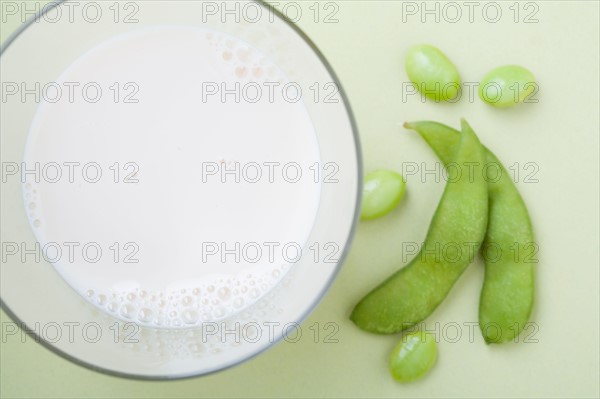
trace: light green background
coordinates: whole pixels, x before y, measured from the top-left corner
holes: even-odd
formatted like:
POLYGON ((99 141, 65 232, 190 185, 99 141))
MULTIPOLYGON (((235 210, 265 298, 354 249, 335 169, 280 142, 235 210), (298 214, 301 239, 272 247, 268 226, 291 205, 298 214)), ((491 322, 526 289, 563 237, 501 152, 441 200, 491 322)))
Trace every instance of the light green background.
MULTIPOLYGON (((434 158, 424 143, 398 125, 405 120, 432 119, 458 126, 459 117, 467 117, 484 142, 507 164, 521 163, 519 187, 530 209, 540 248, 537 275, 537 301, 532 320, 540 328, 531 338, 538 342, 493 347, 485 346, 477 330, 471 343, 464 322, 477 322, 477 303, 483 275, 479 261, 468 270, 442 306, 427 321, 428 329, 454 322, 462 326, 462 337, 457 343, 441 340, 438 364, 426 379, 409 385, 396 384, 388 375, 385 358, 399 337, 369 335, 355 328, 347 318, 354 303, 378 282, 402 264, 399 242, 421 241, 444 185, 440 182, 409 177, 407 195, 401 206, 385 219, 360 224, 350 256, 328 295, 303 325, 303 337, 298 343, 283 343, 241 366, 206 377, 170 382, 140 382, 105 376, 72 364, 28 339, 26 344, 11 336, 1 344, 0 383, 1 397, 465 397, 598 397, 599 252, 599 163, 599 77, 599 9, 597 1, 538 1, 537 23, 514 23, 510 2, 500 2, 504 15, 496 25, 485 21, 478 10, 470 24, 465 14, 458 24, 429 20, 422 24, 418 15, 402 22, 402 1, 339 1, 338 24, 315 23, 309 14, 298 23, 331 61, 350 98, 361 135, 366 171, 382 168, 402 169, 403 162, 433 162, 434 158), (448 106, 419 101, 419 97, 402 98, 402 82, 407 81, 402 66, 402 55, 409 45, 422 42, 438 45, 457 64, 464 81, 475 82, 496 65, 519 62, 533 71, 540 82, 539 102, 508 110, 495 110, 475 99, 448 106), (316 344, 310 325, 332 321, 339 324, 338 343, 323 343, 323 330, 316 344), (538 164, 537 183, 522 182, 525 162, 538 164)), ((21 23, 14 16, 1 26, 2 41, 21 23)), ((2 323, 11 320, 2 312, 2 323)), ((302 3, 306 12, 312 1, 302 3)), ((526 13, 521 2, 521 21, 526 13)))

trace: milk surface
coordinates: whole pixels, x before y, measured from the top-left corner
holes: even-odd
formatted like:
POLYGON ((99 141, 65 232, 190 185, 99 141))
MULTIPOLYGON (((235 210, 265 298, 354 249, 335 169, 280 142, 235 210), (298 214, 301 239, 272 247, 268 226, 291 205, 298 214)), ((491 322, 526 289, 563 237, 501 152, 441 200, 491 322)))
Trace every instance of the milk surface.
POLYGON ((22 184, 26 211, 43 254, 73 289, 104 311, 128 321, 169 328, 193 326, 203 322, 224 319, 244 310, 274 288, 294 265, 299 247, 305 253, 319 203, 320 186, 310 171, 320 162, 316 133, 302 101, 291 101, 280 90, 288 82, 282 71, 260 52, 235 37, 201 28, 164 26, 121 35, 98 45, 80 57, 55 81, 63 93, 56 102, 49 87, 48 99, 41 103, 31 126, 23 161, 28 171, 22 184), (262 95, 256 101, 256 88, 262 88, 262 95), (68 96, 68 87, 73 87, 73 96, 68 96), (276 87, 270 97, 268 87, 276 87))

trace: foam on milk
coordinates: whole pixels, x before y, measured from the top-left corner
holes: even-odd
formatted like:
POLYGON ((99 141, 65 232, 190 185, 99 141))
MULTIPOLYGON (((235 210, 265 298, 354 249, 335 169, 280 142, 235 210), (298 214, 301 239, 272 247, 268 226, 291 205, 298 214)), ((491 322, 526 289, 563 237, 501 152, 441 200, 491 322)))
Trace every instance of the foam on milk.
POLYGON ((99 102, 61 100, 41 103, 29 132, 24 161, 27 167, 60 164, 63 177, 55 182, 29 174, 23 184, 25 207, 36 237, 43 248, 60 248, 64 254, 52 262, 56 270, 79 293, 95 305, 116 317, 154 326, 184 327, 227 318, 247 308, 271 291, 293 266, 278 250, 272 258, 253 262, 230 257, 202 259, 200 243, 224 243, 229 248, 248 243, 295 243, 303 248, 313 225, 319 201, 320 186, 308 177, 292 184, 284 180, 230 183, 201 180, 201 162, 234 163, 294 162, 306 169, 320 160, 315 130, 302 101, 291 103, 276 95, 274 102, 265 95, 256 103, 202 99, 203 81, 234 87, 236 83, 288 82, 280 69, 256 49, 236 38, 208 29, 165 26, 122 35, 95 47, 75 61, 56 82, 94 83, 104 91, 99 102), (81 169, 92 163, 98 165, 103 177, 94 183, 81 169), (88 252, 100 247, 102 255, 92 263, 82 249, 87 245, 88 252), (127 83, 134 83, 138 90, 122 91, 127 83), (115 81, 119 83, 119 100, 115 100, 115 81), (126 94, 138 102, 123 103, 126 94), (125 177, 133 177, 138 183, 124 183, 125 177), (68 164, 77 172, 69 176, 68 164))

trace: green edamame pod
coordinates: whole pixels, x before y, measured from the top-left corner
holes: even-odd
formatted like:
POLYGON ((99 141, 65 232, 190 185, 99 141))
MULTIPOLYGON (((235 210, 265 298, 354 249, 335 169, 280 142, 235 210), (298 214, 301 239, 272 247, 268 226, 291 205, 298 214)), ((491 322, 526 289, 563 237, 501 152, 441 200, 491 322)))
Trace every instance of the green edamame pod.
POLYGON ((356 325, 362 329, 378 333, 396 333, 419 323, 432 313, 447 295, 455 282, 472 260, 482 243, 487 225, 488 207, 488 188, 482 172, 484 158, 483 149, 477 137, 464 120, 460 143, 453 158, 457 167, 450 171, 444 193, 433 218, 421 251, 409 264, 391 276, 361 300, 352 311, 351 318, 356 325), (460 250, 453 252, 452 257, 442 252, 441 248, 455 248, 458 246, 460 250))
MULTIPOLYGON (((534 297, 534 275, 531 251, 535 249, 532 227, 527 209, 523 200, 505 168, 494 154, 484 147, 487 165, 489 196, 489 221, 485 240, 482 249, 485 261, 485 278, 480 298, 479 325, 486 343, 498 343, 511 341, 518 336, 526 325, 532 309, 534 297)), ((460 132, 440 123, 424 121, 404 124, 406 128, 417 131, 425 140, 445 165, 452 162, 452 152, 459 146, 460 132)))

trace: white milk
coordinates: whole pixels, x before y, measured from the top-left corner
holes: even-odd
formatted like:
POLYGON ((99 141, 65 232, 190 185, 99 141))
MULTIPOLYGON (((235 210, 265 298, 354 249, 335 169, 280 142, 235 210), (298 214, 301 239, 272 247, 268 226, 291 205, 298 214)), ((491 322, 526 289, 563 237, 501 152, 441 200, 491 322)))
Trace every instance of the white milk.
MULTIPOLYGON (((225 318, 248 307, 270 291, 293 265, 298 247, 305 247, 319 203, 320 184, 316 184, 309 168, 320 160, 316 134, 303 103, 286 101, 279 88, 270 99, 264 82, 287 83, 285 75, 263 55, 240 40, 204 29, 165 26, 120 36, 93 48, 74 62, 57 81, 63 92, 58 102, 42 102, 31 126, 24 158, 26 167, 40 172, 27 174, 24 184, 25 207, 42 251, 71 287, 101 309, 123 319, 156 326, 183 327, 225 318), (208 86, 202 82, 215 82, 210 87, 246 88, 238 104, 233 94, 222 100, 220 95, 202 97, 208 86), (256 97, 248 83, 265 89, 256 104, 246 100, 256 97), (237 161, 240 175, 239 183, 233 173, 220 176, 225 167, 235 170, 237 161), (94 103, 98 86, 103 91, 99 100, 94 103), (299 165, 303 176, 294 183, 299 165), (259 169, 263 177, 254 182, 259 169), (75 87, 69 99, 69 85, 75 87)), ((50 87, 47 98, 55 99, 50 87)))

